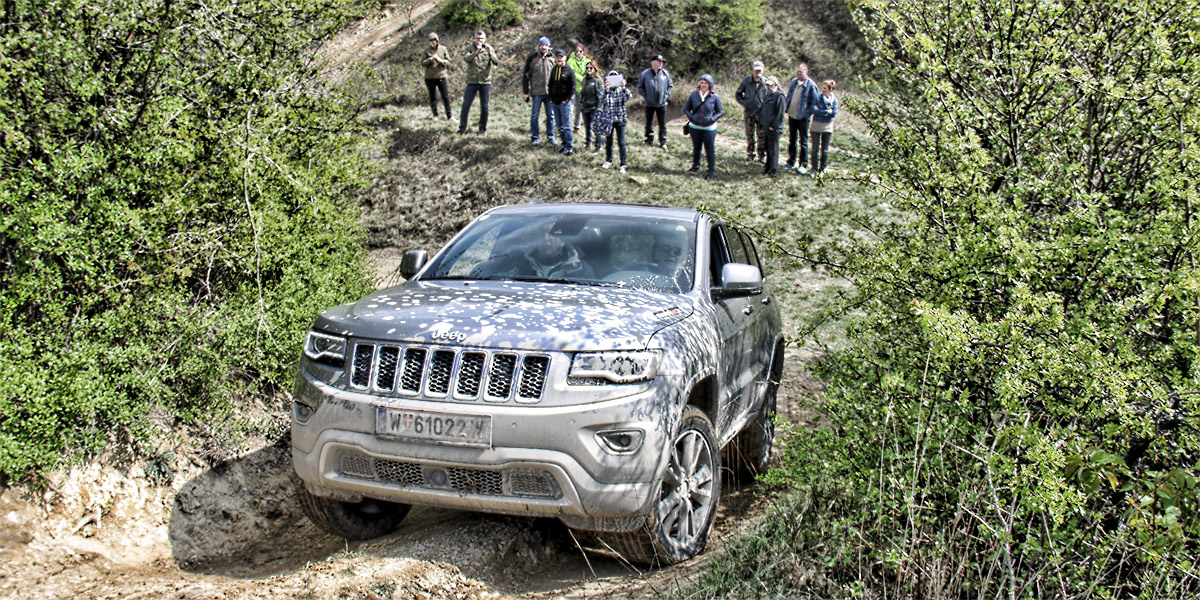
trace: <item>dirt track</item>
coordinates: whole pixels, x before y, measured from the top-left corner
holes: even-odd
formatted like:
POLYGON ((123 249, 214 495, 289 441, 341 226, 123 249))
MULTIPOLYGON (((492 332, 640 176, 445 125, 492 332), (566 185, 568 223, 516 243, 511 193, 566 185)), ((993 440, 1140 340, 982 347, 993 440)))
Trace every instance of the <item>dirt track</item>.
MULTIPOLYGON (((185 458, 177 459, 175 481, 164 487, 153 486, 139 467, 124 473, 101 462, 71 471, 54 480, 54 489, 35 499, 17 488, 0 492, 0 598, 249 598, 525 598, 652 597, 671 593, 696 575, 699 566, 735 533, 755 523, 769 502, 752 483, 728 482, 708 552, 682 565, 642 573, 616 559, 580 550, 570 530, 555 520, 505 517, 417 507, 392 536, 353 544, 315 529, 303 516, 293 494, 290 457, 284 436, 208 470, 185 458)), ((785 419, 812 382, 789 368, 781 390, 780 407, 785 419)))

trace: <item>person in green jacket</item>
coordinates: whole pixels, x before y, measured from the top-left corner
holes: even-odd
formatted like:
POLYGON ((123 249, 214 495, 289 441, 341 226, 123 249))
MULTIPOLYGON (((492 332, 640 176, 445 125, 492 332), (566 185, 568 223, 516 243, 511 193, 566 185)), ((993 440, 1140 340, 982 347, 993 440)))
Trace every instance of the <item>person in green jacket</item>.
MULTIPOLYGON (((571 43, 575 50, 567 57, 567 63, 577 75, 576 86, 576 95, 582 93, 584 75, 587 64, 593 60, 589 53, 586 45, 579 40, 572 40, 571 43)), ((573 133, 578 133, 582 111, 576 111, 574 116, 573 129, 573 133)))
POLYGON ((437 103, 437 92, 440 91, 444 108, 444 113, 447 119, 452 119, 446 75, 450 60, 448 49, 440 44, 439 37, 436 32, 429 32, 428 37, 429 46, 426 52, 426 57, 421 63, 425 68, 424 77, 428 92, 430 105, 434 119, 438 118, 437 103))
POLYGON ((500 62, 493 47, 486 42, 487 35, 483 30, 474 32, 473 39, 464 56, 464 60, 466 64, 466 85, 460 117, 458 133, 465 135, 470 108, 476 95, 480 95, 481 109, 478 134, 483 135, 486 131, 489 112, 490 81, 492 68, 500 62))

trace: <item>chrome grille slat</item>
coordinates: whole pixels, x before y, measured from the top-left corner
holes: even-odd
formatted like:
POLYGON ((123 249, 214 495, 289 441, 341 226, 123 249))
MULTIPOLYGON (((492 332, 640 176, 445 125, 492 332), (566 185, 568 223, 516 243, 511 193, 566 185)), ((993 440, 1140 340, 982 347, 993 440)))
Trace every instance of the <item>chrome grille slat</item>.
POLYGON ((399 355, 399 348, 394 346, 385 346, 380 349, 379 366, 377 373, 375 385, 377 389, 384 391, 391 391, 395 385, 396 371, 399 355))
POLYGON ((480 352, 465 352, 460 369, 456 394, 463 397, 473 398, 478 396, 480 383, 482 378, 486 355, 480 352))
POLYGON ((372 344, 358 344, 355 348, 354 358, 352 363, 351 384, 356 387, 363 388, 367 387, 370 381, 372 363, 374 362, 374 354, 375 346, 372 344))
POLYGON ((521 375, 518 396, 523 399, 539 399, 543 391, 549 363, 549 357, 543 356, 527 356, 524 360, 521 375))
POLYGON ((419 393, 425 365, 425 360, 427 352, 424 348, 417 348, 409 347, 404 354, 404 364, 401 382, 401 389, 407 391, 419 393))
POLYGON ((437 395, 444 395, 448 393, 455 357, 455 353, 447 350, 436 350, 430 362, 428 380, 428 392, 437 395))
POLYGON ((492 359, 492 364, 488 374, 487 397, 507 400, 511 392, 513 376, 516 365, 516 356, 511 354, 495 354, 492 359))
POLYGON ((450 397, 460 401, 483 400, 495 403, 511 401, 522 403, 535 403, 541 400, 546 388, 551 362, 551 356, 509 350, 496 352, 476 349, 462 350, 455 347, 395 344, 361 341, 354 344, 349 379, 352 388, 405 396, 424 395, 435 398, 450 397))

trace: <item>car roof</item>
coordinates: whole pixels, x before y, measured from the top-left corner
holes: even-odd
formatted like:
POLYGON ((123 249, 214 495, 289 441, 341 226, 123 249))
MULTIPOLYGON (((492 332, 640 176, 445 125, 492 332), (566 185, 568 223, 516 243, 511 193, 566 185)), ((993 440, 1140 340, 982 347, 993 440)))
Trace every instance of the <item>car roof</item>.
POLYGON ((697 221, 701 214, 693 208, 670 207, 613 203, 553 203, 530 202, 521 204, 500 206, 489 210, 487 214, 511 214, 515 215, 526 214, 564 214, 606 215, 630 217, 646 217, 662 219, 674 219, 688 221, 697 221))

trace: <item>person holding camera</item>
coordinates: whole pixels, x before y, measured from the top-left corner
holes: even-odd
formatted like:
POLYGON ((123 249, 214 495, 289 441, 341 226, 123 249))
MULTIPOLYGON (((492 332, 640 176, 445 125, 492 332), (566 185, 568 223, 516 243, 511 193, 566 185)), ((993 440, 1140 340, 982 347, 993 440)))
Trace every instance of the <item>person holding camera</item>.
POLYGON ((440 44, 439 35, 435 32, 429 32, 428 37, 428 48, 426 52, 426 58, 420 63, 425 67, 424 78, 427 88, 433 118, 438 118, 437 101, 437 91, 441 94, 445 117, 452 120, 446 75, 450 62, 449 50, 440 44))
POLYGON ((466 85, 460 117, 458 133, 465 134, 470 108, 476 95, 480 97, 481 108, 478 134, 483 135, 486 131, 489 113, 490 80, 492 68, 500 62, 493 47, 486 42, 487 34, 479 29, 474 34, 464 58, 466 65, 466 85))
POLYGON ((626 79, 616 71, 610 71, 605 79, 606 89, 600 110, 605 111, 611 119, 613 129, 605 136, 606 158, 601 168, 607 169, 611 168, 613 156, 613 137, 617 138, 619 148, 620 168, 620 173, 625 174, 627 166, 627 151, 626 138, 627 114, 626 102, 633 96, 627 88, 626 79))

